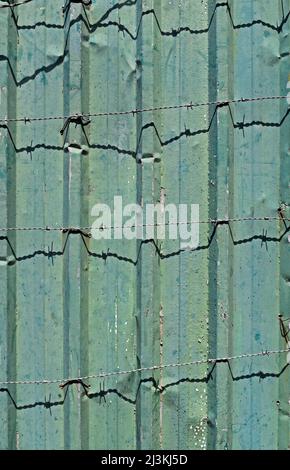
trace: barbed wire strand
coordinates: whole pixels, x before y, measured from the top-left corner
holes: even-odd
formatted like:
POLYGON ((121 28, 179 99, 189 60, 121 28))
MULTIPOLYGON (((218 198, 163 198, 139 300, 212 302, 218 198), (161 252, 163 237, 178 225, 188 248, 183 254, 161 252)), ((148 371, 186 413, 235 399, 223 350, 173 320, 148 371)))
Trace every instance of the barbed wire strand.
POLYGON ((115 229, 132 228, 139 228, 154 227, 187 225, 200 224, 225 224, 235 222, 258 221, 279 221, 290 222, 290 218, 280 217, 254 217, 236 218, 214 219, 210 219, 198 221, 199 220, 188 222, 171 222, 148 224, 137 224, 129 226, 113 226, 106 226, 102 225, 98 227, 91 226, 83 227, 53 227, 49 226, 43 227, 0 227, 0 232, 7 231, 59 231, 63 232, 74 231, 80 231, 85 230, 89 231, 93 229, 102 231, 115 229))
POLYGON ((34 385, 49 384, 64 383, 68 382, 102 378, 125 375, 147 371, 162 370, 160 369, 182 367, 196 365, 209 364, 222 362, 226 362, 234 360, 264 356, 276 355, 290 352, 290 348, 286 349, 278 350, 267 350, 255 353, 248 353, 227 357, 203 359, 185 362, 155 365, 154 366, 142 367, 129 370, 124 370, 108 372, 102 372, 95 374, 85 376, 61 379, 51 379, 31 380, 9 381, 0 381, 0 385, 34 385))
POLYGON ((32 122, 39 121, 62 120, 77 118, 114 116, 123 115, 135 115, 141 113, 168 110, 175 110, 184 108, 190 110, 197 107, 202 107, 214 105, 221 107, 231 104, 240 103, 258 102, 260 101, 275 100, 288 99, 290 96, 267 96, 265 97, 241 98, 222 101, 217 101, 194 103, 192 102, 183 104, 159 106, 140 109, 134 109, 126 111, 117 111, 93 113, 77 113, 69 115, 61 116, 28 117, 14 118, 0 118, 0 122, 4 123, 15 122, 23 122, 26 124, 32 122))

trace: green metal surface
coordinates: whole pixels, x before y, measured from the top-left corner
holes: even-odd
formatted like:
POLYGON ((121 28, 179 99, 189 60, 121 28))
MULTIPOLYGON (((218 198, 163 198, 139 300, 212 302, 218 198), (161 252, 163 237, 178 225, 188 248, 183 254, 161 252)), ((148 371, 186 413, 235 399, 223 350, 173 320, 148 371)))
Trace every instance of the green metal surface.
MULTIPOLYGON (((285 348, 279 329, 278 314, 290 317, 290 280, 289 232, 279 241, 260 239, 267 229, 267 238, 278 238, 284 231, 283 221, 249 221, 220 225, 209 247, 208 241, 213 229, 212 224, 200 224, 200 249, 179 254, 180 240, 158 240, 158 247, 138 240, 85 240, 85 246, 80 235, 44 231, 0 233, 0 344, 0 382, 66 378, 209 358, 223 357, 285 348), (46 256, 49 251, 61 252, 65 246, 64 255, 46 256)), ((233 0, 227 4, 209 0, 94 0, 88 9, 72 1, 64 28, 63 0, 35 0, 16 9, 18 29, 9 9, 0 9, 0 117, 14 118, 26 116, 54 116, 148 108, 191 102, 226 101, 231 99, 288 94, 290 0, 233 0)), ((64 142, 81 145, 82 151, 63 149, 62 121, 57 120, 0 125, 0 227, 90 226, 94 221, 90 211, 97 202, 113 206, 114 196, 123 196, 123 204, 170 203, 200 204, 200 220, 248 217, 276 217, 280 203, 286 204, 285 215, 290 216, 289 116, 283 119, 289 107, 285 99, 229 105, 218 109, 209 129, 215 106, 93 118, 85 129, 89 144, 80 126, 71 125, 64 142), (235 122, 251 123, 242 130, 232 125, 231 113, 235 122), (204 131, 188 137, 184 129, 204 131)), ((78 384, 68 387, 67 395, 57 384, 0 386, 0 449, 289 449, 289 368, 279 375, 286 364, 286 354, 243 359, 217 364, 209 380, 205 379, 213 366, 198 365, 140 372, 87 381, 91 385, 89 398, 78 384)))

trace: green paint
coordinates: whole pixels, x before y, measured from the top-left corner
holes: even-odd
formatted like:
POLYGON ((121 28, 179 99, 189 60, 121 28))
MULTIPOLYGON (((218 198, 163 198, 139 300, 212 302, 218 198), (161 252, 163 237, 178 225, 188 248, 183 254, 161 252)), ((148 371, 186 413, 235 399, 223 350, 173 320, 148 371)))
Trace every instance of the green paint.
MULTIPOLYGON (((74 377, 106 371, 123 370, 209 357, 220 357, 283 347, 276 315, 289 316, 289 244, 286 238, 279 244, 268 242, 268 248, 259 240, 233 245, 229 227, 222 225, 209 248, 159 259, 153 244, 138 241, 86 239, 87 248, 101 257, 89 256, 80 236, 70 235, 64 256, 46 257, 39 255, 7 266, 13 255, 6 243, 0 240, 0 352, 1 380, 74 377), (137 265, 124 259, 137 260, 137 265)), ((200 203, 200 219, 275 215, 280 202, 289 203, 289 118, 280 128, 255 126, 241 130, 233 129, 228 107, 219 108, 210 132, 177 139, 163 146, 150 122, 154 124, 163 143, 183 132, 184 126, 192 131, 209 126, 214 109, 203 107, 190 110, 157 111, 129 116, 94 118, 86 130, 90 146, 80 128, 71 125, 65 141, 89 147, 87 155, 62 150, 64 139, 59 133, 62 121, 8 124, 17 149, 12 144, 5 129, 1 129, 0 178, 0 226, 92 225, 91 208, 100 201, 113 207, 113 196, 122 194, 124 203, 200 203), (138 162, 120 148, 135 151, 138 143, 138 162), (40 144, 31 155, 23 148, 40 144), (143 158, 145 154, 159 155, 154 159, 143 158)), ((60 115, 152 107, 187 102, 203 102, 253 96, 285 95, 289 72, 289 19, 280 35, 261 24, 233 30, 226 8, 219 6, 209 32, 195 35, 185 31, 175 36, 161 34, 153 15, 144 13, 153 8, 163 31, 171 31, 187 25, 194 29, 207 28, 216 2, 146 0, 113 8, 117 1, 99 0, 86 12, 92 25, 112 9, 102 22, 119 22, 134 33, 143 18, 136 41, 113 24, 88 32, 84 22, 57 28, 20 29, 18 37, 9 10, 0 10, 0 53, 9 57, 19 87, 14 82, 6 61, 0 61, 1 115, 10 117, 60 115), (50 72, 41 71, 42 66, 54 63, 63 53, 66 44, 67 54, 50 72)), ((233 375, 241 379, 232 381, 227 363, 217 364, 209 382, 195 383, 212 369, 204 366, 174 368, 108 378, 103 382, 90 380, 90 400, 76 384, 70 387, 63 406, 64 393, 56 384, 8 387, 18 405, 17 411, 5 391, 0 393, 0 448, 41 449, 213 449, 286 449, 289 444, 289 370, 277 378, 254 375, 260 373, 278 373, 285 364, 285 357, 268 356, 230 363, 233 375), (151 376, 161 386, 182 381, 161 393, 152 385, 151 376), (117 391, 99 398, 100 387, 117 391), (48 399, 57 406, 45 405, 48 399)), ((62 251, 67 235, 56 232, 9 232, 9 239, 19 257, 40 250, 62 251)), ((232 0, 231 9, 235 25, 260 18, 269 23, 282 20, 281 4, 277 1, 232 0)), ((288 109, 285 101, 231 105, 234 122, 258 120, 278 122, 288 109)), ((61 24, 63 0, 39 1, 17 8, 20 25, 40 23, 61 24)), ((283 231, 283 223, 251 222, 230 224, 235 241, 263 233, 275 237, 283 231)), ((166 239, 157 245, 163 254, 179 251, 180 242, 166 239)), ((206 245, 214 227, 200 224, 200 246, 206 245)), ((70 20, 83 13, 81 5, 72 5, 70 20)), ((290 0, 284 0, 285 14, 290 10, 290 0)))

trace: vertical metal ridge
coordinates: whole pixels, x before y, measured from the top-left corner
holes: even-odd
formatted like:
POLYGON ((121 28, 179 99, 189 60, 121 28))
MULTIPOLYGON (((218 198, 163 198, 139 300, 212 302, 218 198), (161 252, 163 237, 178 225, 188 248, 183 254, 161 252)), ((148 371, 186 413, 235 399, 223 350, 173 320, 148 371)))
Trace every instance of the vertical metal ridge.
MULTIPOLYGON (((12 377, 17 377, 17 341, 16 337, 17 325, 17 311, 15 290, 16 280, 16 265, 11 270, 7 265, 7 364, 7 376, 8 380, 12 377)), ((7 202, 7 216, 6 221, 7 225, 16 224, 16 196, 15 192, 16 182, 16 152, 7 134, 6 139, 7 164, 6 162, 7 180, 6 198, 7 202)), ((7 55, 14 70, 17 70, 17 35, 10 15, 3 15, 7 22, 7 55)), ((15 118, 17 111, 17 89, 11 76, 11 71, 7 65, 7 115, 15 118)), ((17 449, 17 416, 15 408, 10 406, 8 409, 8 447, 12 449, 17 449)), ((16 140, 17 126, 13 124, 8 126, 16 140)), ((15 233, 11 238, 11 242, 17 251, 17 237, 15 233)), ((11 391, 17 401, 17 386, 12 386, 11 391)), ((6 255, 9 258, 11 254, 10 248, 7 248, 6 255)))
MULTIPOLYGON (((200 249, 177 254, 181 240, 158 240, 158 251, 151 241, 84 238, 89 254, 80 235, 53 231, 9 232, 10 248, 5 240, 0 240, 0 352, 1 380, 56 379, 201 359, 232 356, 264 350, 284 348, 276 315, 280 313, 289 318, 289 233, 279 242, 264 240, 281 236, 284 223, 260 220, 218 225, 211 246, 207 246, 214 224, 200 224, 200 249)), ((227 3, 160 0, 138 0, 130 2, 94 0, 89 8, 72 1, 65 26, 62 11, 63 0, 40 0, 13 9, 18 16, 18 31, 9 9, 0 10, 0 91, 1 117, 48 116, 119 111, 192 102, 222 101, 257 96, 286 95, 289 70, 289 18, 280 32, 274 24, 282 22, 281 0, 235 0, 227 3)), ((114 196, 123 196, 123 204, 170 203, 200 204, 200 219, 275 216, 280 203, 285 203, 285 214, 289 216, 289 117, 278 127, 287 107, 285 100, 264 100, 213 107, 157 111, 127 115, 94 117, 86 128, 87 140, 79 125, 71 124, 67 136, 60 136, 61 120, 8 123, 13 142, 4 126, 0 130, 0 226, 91 226, 96 218, 91 211, 96 203, 106 203, 113 209, 114 196)), ((89 397, 79 384, 69 385, 67 394, 55 384, 15 385, 0 390, 0 448, 65 449, 286 449, 289 445, 289 368, 284 357, 264 356, 216 364, 213 372, 204 364, 106 377, 105 381, 89 379, 89 397)), ((290 10, 290 0, 283 1, 285 15, 290 10)))
MULTIPOLYGON (((142 262, 143 252, 141 243, 138 239, 136 244, 137 248, 135 252, 140 253, 136 268, 137 281, 136 288, 136 338, 137 346, 136 350, 137 356, 137 366, 138 368, 142 367, 142 286, 141 282, 142 276, 142 262)), ((143 65, 142 42, 143 34, 142 9, 142 0, 137 0, 136 5, 136 32, 139 24, 140 26, 136 42, 136 58, 137 70, 139 71, 136 83, 136 101, 137 109, 141 109, 143 102, 142 98, 143 86, 142 87, 143 79, 143 65)), ((136 407, 136 449, 142 449, 142 397, 141 394, 137 402, 136 407)), ((142 155, 143 143, 140 137, 142 128, 143 118, 142 113, 136 115, 136 148, 141 156, 142 155)), ((142 166, 137 163, 136 174, 136 199, 138 204, 142 204, 142 166)), ((138 380, 140 381, 142 377, 142 373, 138 373, 138 380)))
MULTIPOLYGON (((277 448, 283 450, 290 448, 289 390, 290 376, 290 369, 288 365, 286 372, 279 378, 279 396, 276 404, 278 411, 278 443, 277 448)), ((290 124, 288 120, 281 129, 280 134, 280 190, 279 194, 281 206, 284 210, 285 215, 289 214, 289 209, 290 167, 289 156, 290 152, 289 147, 290 124)), ((285 242, 280 244, 279 254, 280 268, 279 311, 285 318, 289 318, 290 292, 289 248, 289 235, 285 242)), ((279 46, 280 58, 280 87, 281 93, 290 96, 289 38, 290 30, 288 22, 281 37, 279 46)), ((278 362, 280 371, 285 367, 285 361, 282 356, 278 362)), ((284 11, 290 11, 290 0, 284 0, 284 11)), ((284 111, 284 103, 280 103, 280 116, 283 117, 284 111)), ((279 338, 279 344, 284 346, 283 339, 279 338)), ((283 226, 283 221, 278 224, 283 226)), ((281 7, 280 9, 280 15, 282 15, 281 7)))
MULTIPOLYGON (((90 249, 90 239, 83 238, 81 242, 86 241, 87 249, 82 242, 81 253, 80 292, 81 297, 80 302, 80 357, 81 375, 89 375, 89 369, 89 274, 90 262, 88 252, 90 249)), ((89 33, 85 25, 81 24, 81 112, 85 114, 91 112, 89 89, 90 91, 90 72, 89 33)), ((89 190, 90 186, 90 153, 88 150, 88 154, 84 152, 80 158, 80 185, 81 203, 80 226, 90 226, 89 190)), ((88 401, 81 401, 81 449, 90 449, 89 440, 90 418, 88 401)), ((88 148, 87 137, 90 144, 91 140, 90 125, 86 128, 86 137, 82 132, 81 141, 83 148, 88 148)), ((91 20, 90 12, 87 12, 88 18, 91 20)))
MULTIPOLYGON (((218 262, 219 258, 218 249, 218 235, 212 242, 209 251, 208 274, 209 281, 208 294, 209 298, 208 303, 209 314, 208 333, 208 351, 209 357, 218 357, 218 344, 219 340, 218 323, 219 296, 218 291, 218 262)), ((217 123, 218 118, 216 115, 209 136, 209 150, 208 159, 209 171, 208 175, 209 213, 210 218, 214 219, 218 219, 219 205, 218 195, 219 190, 218 167, 221 156, 219 150, 219 127, 217 123)), ((218 43, 221 33, 218 29, 218 21, 223 12, 218 12, 212 20, 212 16, 215 6, 215 1, 208 1, 208 24, 211 20, 211 26, 208 36, 208 48, 209 74, 208 78, 209 100, 213 102, 220 100, 218 85, 220 76, 217 63, 218 47, 218 43)), ((210 449, 215 449, 217 445, 217 431, 216 427, 217 417, 217 375, 216 373, 208 385, 208 421, 212 424, 207 429, 207 443, 210 449)), ((213 117, 214 107, 210 111, 209 119, 213 117)), ((209 227, 209 238, 211 234, 213 227, 209 227)))

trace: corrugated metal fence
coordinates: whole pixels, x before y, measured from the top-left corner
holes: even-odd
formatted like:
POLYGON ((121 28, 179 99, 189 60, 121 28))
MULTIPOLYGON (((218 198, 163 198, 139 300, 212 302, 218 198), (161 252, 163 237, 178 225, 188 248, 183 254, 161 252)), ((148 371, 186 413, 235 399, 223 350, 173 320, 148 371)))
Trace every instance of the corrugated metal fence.
POLYGON ((251 219, 215 224, 210 222, 199 224, 200 241, 197 250, 180 252, 180 240, 94 240, 79 232, 2 230, 0 244, 0 449, 135 449, 286 449, 289 445, 289 371, 286 353, 248 356, 253 353, 285 349, 287 345, 281 336, 278 315, 290 317, 289 221, 279 220, 278 208, 289 218, 290 159, 289 146, 289 107, 286 98, 289 71, 289 0, 235 0, 217 3, 213 0, 93 0, 89 7, 70 0, 62 12, 63 0, 33 0, 15 8, 0 8, 0 119, 11 119, 0 123, 0 229, 28 227, 90 227, 94 221, 90 211, 97 202, 113 206, 114 196, 123 196, 123 204, 169 203, 200 204, 200 222, 212 219, 251 219), (274 96, 285 98, 92 117, 90 125, 70 124, 62 136, 63 119, 16 122, 12 119, 115 112, 189 103, 213 102, 274 96), (84 380, 88 390, 80 383, 59 387, 68 378, 131 370, 136 372, 84 380), (136 369, 205 360, 203 363, 141 371, 136 369), (206 359, 239 356, 236 360, 206 363, 206 359), (20 384, 6 382, 46 380, 58 383, 20 384))

